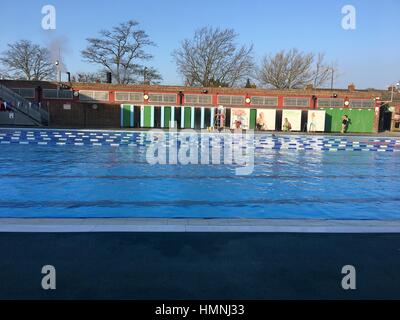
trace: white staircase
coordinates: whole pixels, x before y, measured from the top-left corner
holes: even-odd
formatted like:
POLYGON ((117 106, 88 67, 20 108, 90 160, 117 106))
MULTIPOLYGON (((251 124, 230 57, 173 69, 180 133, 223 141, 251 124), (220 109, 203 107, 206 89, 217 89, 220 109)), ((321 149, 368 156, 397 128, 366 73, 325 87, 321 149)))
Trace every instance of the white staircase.
POLYGON ((48 112, 44 110, 36 103, 31 102, 19 95, 17 93, 1 84, 0 85, 0 98, 7 102, 7 107, 10 107, 13 111, 21 113, 30 119, 31 119, 34 125, 43 126, 48 126, 49 116, 48 112))

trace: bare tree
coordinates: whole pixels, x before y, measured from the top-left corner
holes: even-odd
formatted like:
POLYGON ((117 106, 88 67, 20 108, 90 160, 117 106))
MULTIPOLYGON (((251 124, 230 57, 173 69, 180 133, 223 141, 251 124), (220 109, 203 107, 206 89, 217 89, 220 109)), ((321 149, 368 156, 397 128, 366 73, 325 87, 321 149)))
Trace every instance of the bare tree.
POLYGON ((253 75, 254 66, 253 59, 253 46, 248 47, 244 46, 239 47, 236 43, 237 35, 233 29, 226 29, 222 30, 218 28, 204 27, 195 32, 193 39, 186 39, 181 43, 181 47, 173 52, 173 56, 177 66, 178 71, 184 79, 186 85, 193 86, 234 86, 244 82, 253 75))
POLYGON ((154 84, 160 84, 162 77, 156 69, 151 67, 146 67, 142 69, 139 73, 142 79, 138 82, 141 84, 145 84, 149 85, 154 84))
POLYGON ((11 77, 6 71, 2 70, 0 70, 0 80, 8 79, 12 78, 11 77))
POLYGON ((324 60, 325 60, 325 54, 321 53, 318 53, 316 60, 314 69, 313 74, 313 85, 315 88, 324 86, 325 85, 330 82, 332 87, 335 79, 337 79, 338 75, 338 71, 339 71, 336 63, 327 64, 324 60))
POLYGON ((72 76, 72 82, 87 83, 97 83, 104 82, 104 76, 102 73, 98 72, 78 72, 72 76))
POLYGON ((31 80, 42 80, 55 78, 55 67, 54 63, 51 59, 50 51, 48 49, 35 44, 28 40, 21 40, 14 43, 8 44, 8 48, 1 56, 0 60, 7 69, 7 74, 12 78, 31 80))
POLYGON ((139 63, 152 59, 152 55, 146 52, 146 48, 155 45, 149 38, 145 31, 139 28, 138 22, 131 20, 109 30, 101 30, 99 38, 87 38, 88 44, 86 49, 81 52, 83 59, 88 62, 100 65, 107 71, 112 73, 114 81, 119 84, 137 83, 142 71, 144 67, 139 63))
POLYGON ((281 51, 273 56, 266 56, 262 62, 258 72, 258 80, 264 85, 270 86, 279 89, 290 89, 301 88, 308 84, 313 84, 314 87, 319 87, 324 85, 330 78, 333 66, 328 66, 324 61, 324 54, 305 53, 301 52, 296 49, 292 49, 287 52, 281 51))

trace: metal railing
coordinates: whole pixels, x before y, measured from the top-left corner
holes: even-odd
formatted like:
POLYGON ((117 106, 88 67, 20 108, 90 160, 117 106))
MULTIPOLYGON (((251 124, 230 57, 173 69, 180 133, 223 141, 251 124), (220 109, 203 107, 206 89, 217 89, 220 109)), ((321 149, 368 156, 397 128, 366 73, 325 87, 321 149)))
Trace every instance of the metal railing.
POLYGON ((0 84, 0 97, 6 102, 7 106, 11 108, 22 113, 27 116, 31 119, 38 125, 42 126, 44 125, 48 125, 49 115, 47 111, 41 108, 40 104, 31 102, 21 96, 15 92, 4 85, 0 84))

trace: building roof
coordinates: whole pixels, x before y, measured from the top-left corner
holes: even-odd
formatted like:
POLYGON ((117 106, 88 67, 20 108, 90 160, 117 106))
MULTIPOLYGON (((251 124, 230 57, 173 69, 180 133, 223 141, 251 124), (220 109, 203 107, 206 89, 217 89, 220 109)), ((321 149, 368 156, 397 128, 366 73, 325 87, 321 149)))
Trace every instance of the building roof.
MULTIPOLYGON (((340 97, 373 99, 380 96, 384 101, 391 93, 386 90, 367 89, 360 90, 350 86, 348 89, 337 89, 313 88, 309 86, 303 89, 279 90, 275 89, 253 88, 230 88, 214 87, 210 88, 200 87, 176 86, 168 85, 128 85, 101 83, 85 83, 63 82, 61 84, 64 88, 76 90, 89 90, 112 91, 127 91, 152 92, 179 93, 180 91, 187 94, 196 93, 245 95, 252 96, 250 95, 293 96, 307 96, 311 95, 324 96, 330 97, 334 92, 340 97)), ((39 81, 17 80, 0 80, 0 84, 4 85, 11 88, 33 88, 40 87, 44 89, 54 89, 59 87, 59 83, 54 81, 39 81)), ((400 100, 400 93, 394 96, 400 100)))

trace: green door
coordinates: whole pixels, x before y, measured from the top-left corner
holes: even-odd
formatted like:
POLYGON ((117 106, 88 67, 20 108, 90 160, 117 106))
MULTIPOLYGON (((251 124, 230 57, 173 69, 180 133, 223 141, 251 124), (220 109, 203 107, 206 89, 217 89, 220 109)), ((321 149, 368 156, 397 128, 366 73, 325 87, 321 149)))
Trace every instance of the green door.
POLYGON ((164 107, 164 126, 165 128, 169 128, 170 127, 171 115, 171 107, 164 107))
POLYGON ((375 130, 373 130, 374 124, 374 110, 372 109, 352 109, 350 113, 351 114, 348 114, 350 120, 348 133, 349 132, 358 133, 371 133, 375 130))
POLYGON ((144 127, 149 128, 151 127, 151 106, 145 106, 144 109, 144 127))
POLYGON ((255 109, 251 109, 250 111, 249 128, 250 129, 255 129, 256 125, 257 110, 255 109))
POLYGON ((348 127, 348 132, 357 133, 370 133, 374 132, 374 109, 358 109, 330 108, 326 110, 326 132, 340 132, 342 124, 342 116, 347 115, 350 121, 348 127))
POLYGON ((129 105, 123 105, 122 112, 122 120, 123 127, 130 127, 131 125, 130 118, 131 120, 131 106, 129 105))
POLYGON ((184 112, 184 127, 187 128, 191 128, 191 108, 189 107, 185 107, 184 112))

